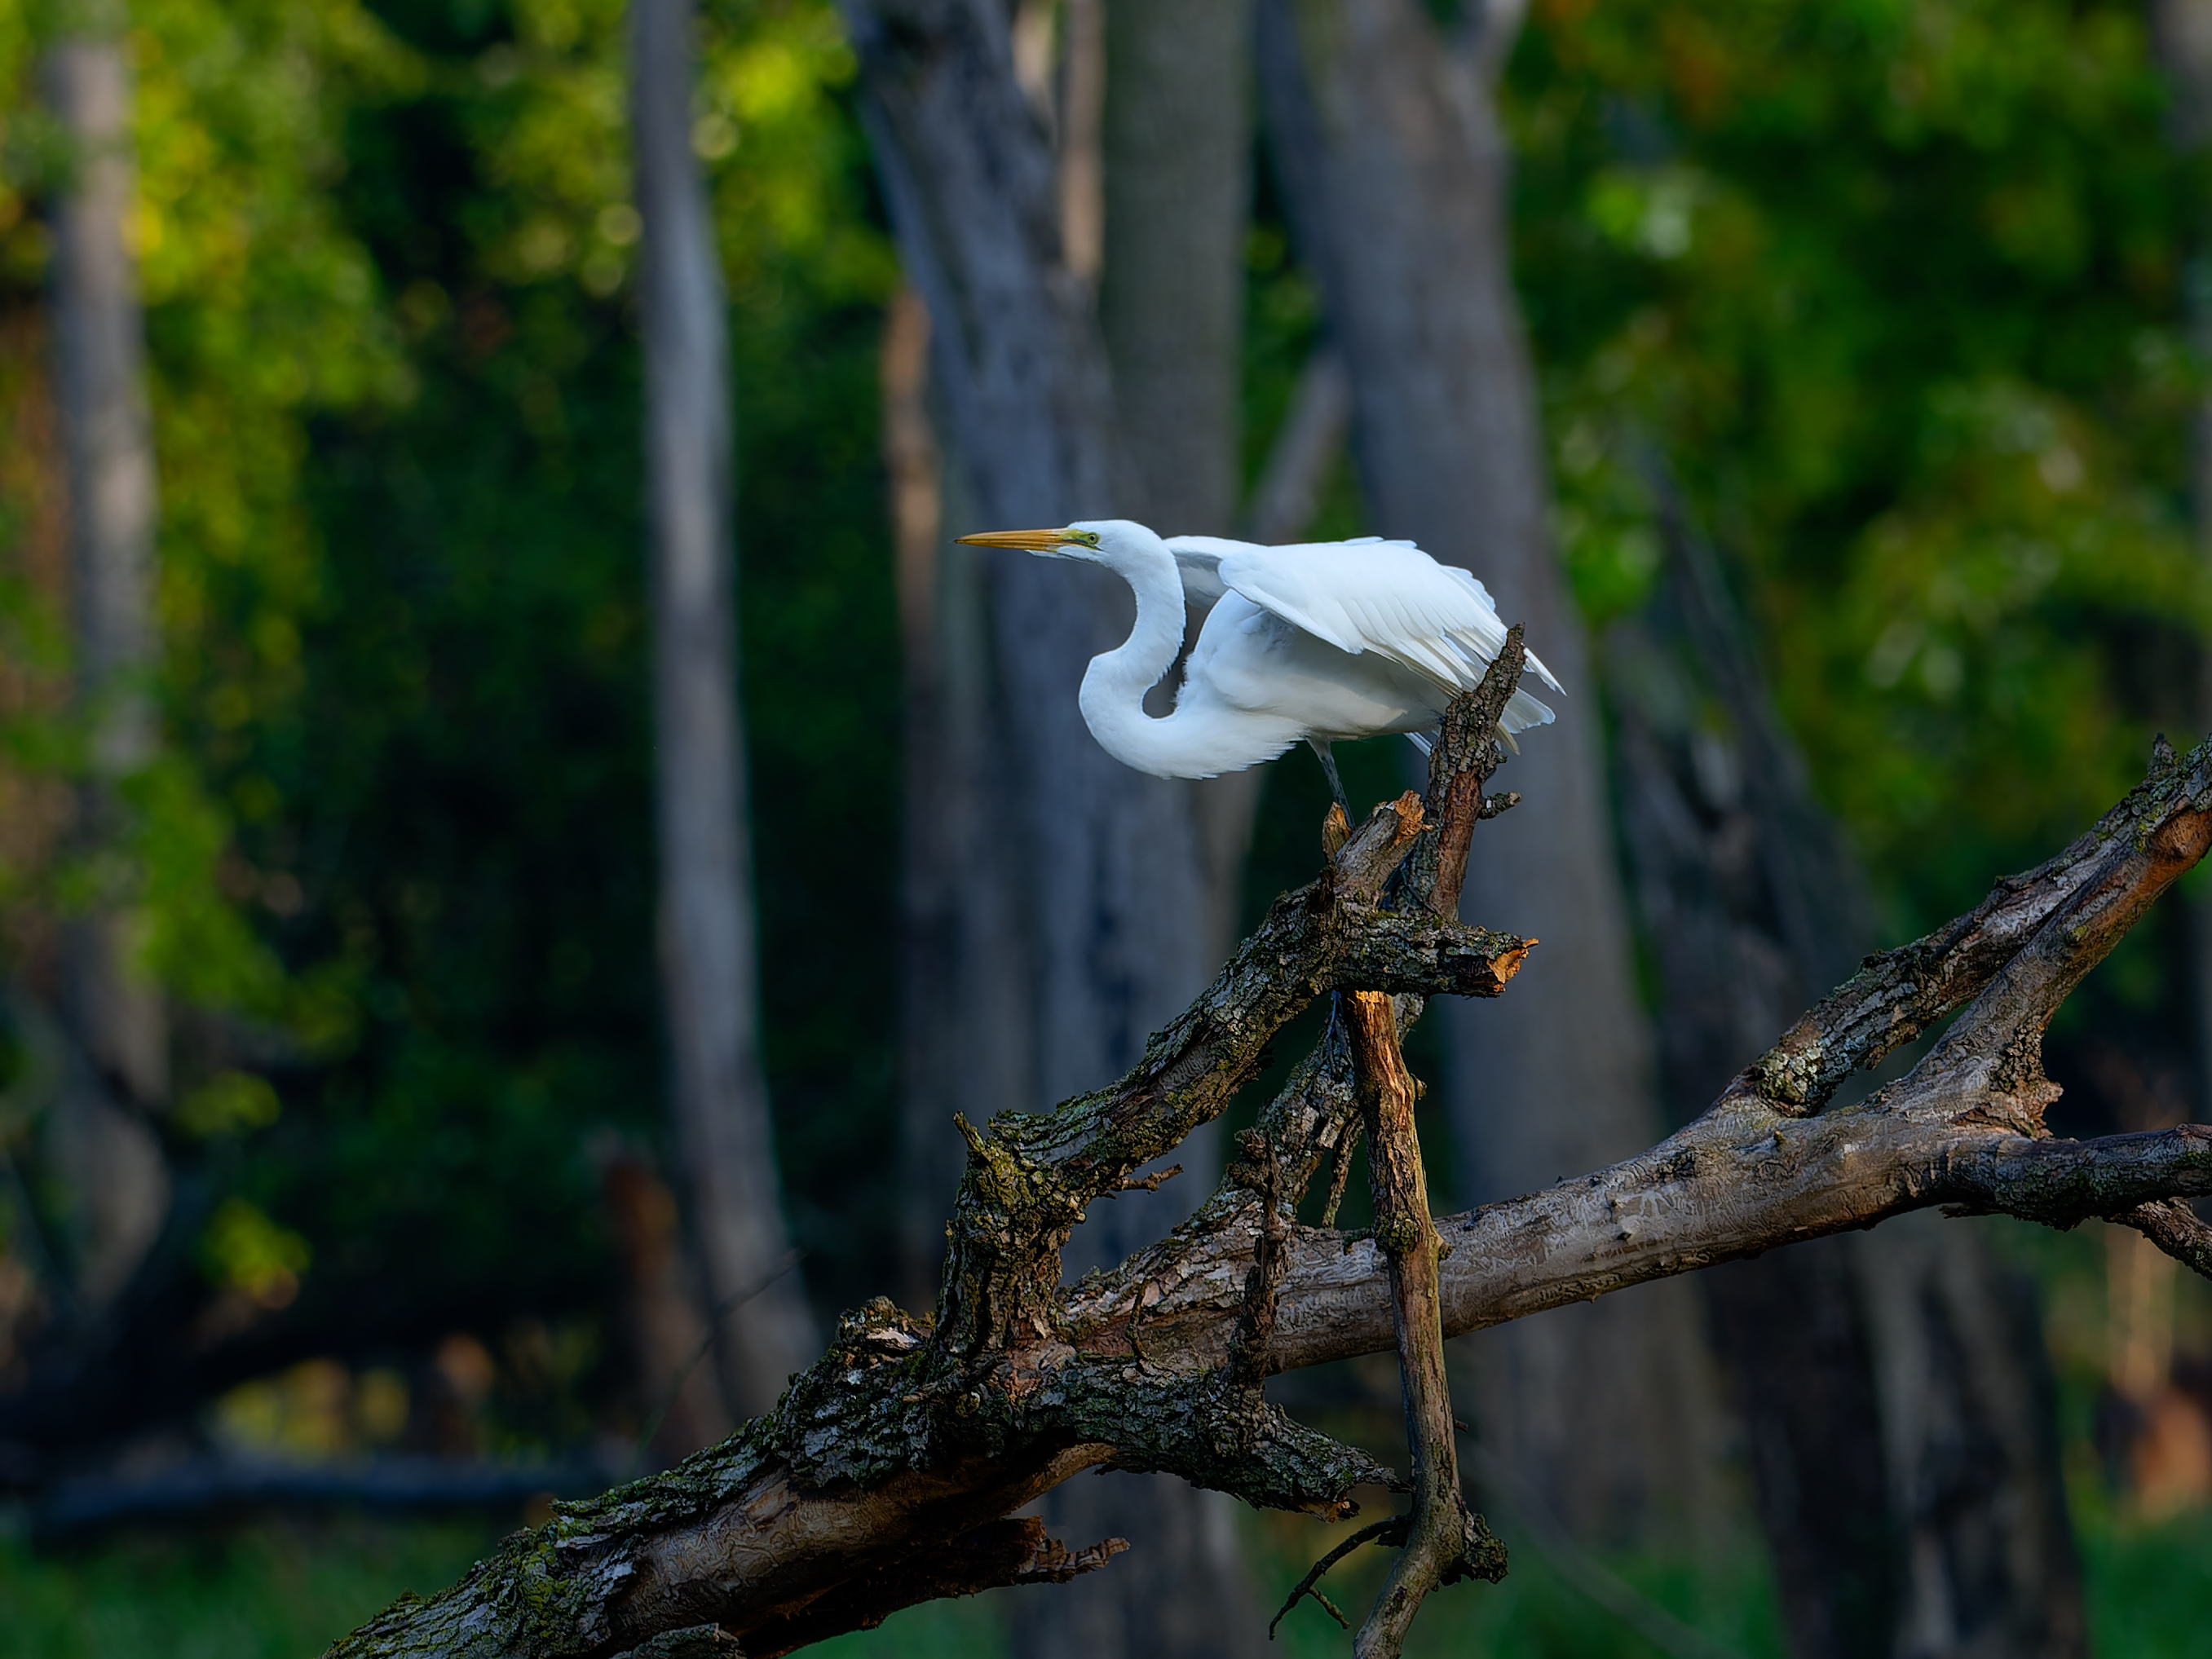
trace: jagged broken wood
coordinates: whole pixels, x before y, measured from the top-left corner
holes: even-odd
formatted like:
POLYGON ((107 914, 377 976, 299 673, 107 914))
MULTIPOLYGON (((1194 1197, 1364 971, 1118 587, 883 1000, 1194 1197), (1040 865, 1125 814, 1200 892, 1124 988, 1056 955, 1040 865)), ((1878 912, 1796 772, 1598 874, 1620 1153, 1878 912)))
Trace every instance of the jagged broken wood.
MULTIPOLYGON (((1356 1483, 1406 1484, 1363 1455, 1297 1424, 1259 1393, 1264 1376, 1395 1346, 1397 1313, 1383 1245, 1296 1220, 1297 1199, 1346 1146, 1360 1115, 1349 1038, 1337 1020, 1261 1114, 1215 1193, 1188 1223, 1111 1270, 1061 1288, 1058 1251, 1085 1210, 1226 1106, 1290 1017, 1328 992, 1496 995, 1516 970, 1528 941, 1364 898, 1387 887, 1340 861, 1374 849, 1356 835, 1314 884, 1281 900, 1212 987, 1153 1042, 1129 1078, 1044 1115, 1002 1117, 971 1135, 936 1321, 877 1301, 841 1321, 829 1352, 795 1380, 775 1411, 678 1468, 585 1502, 565 1504, 432 1600, 403 1600, 332 1650, 349 1659, 427 1654, 592 1658, 734 1650, 763 1659, 928 1599, 1083 1570, 1100 1559, 1000 1524, 1050 1486, 1090 1468, 1160 1470, 1269 1506, 1341 1517, 1356 1483)), ((1741 1074, 1704 1115, 1636 1158, 1437 1223, 1437 1318, 1449 1335, 1934 1205, 2065 1225, 2098 1216, 2136 1227, 2200 1273, 2212 1266, 2212 1232, 2179 1200, 2212 1191, 2212 1126, 2068 1142, 2047 1136, 2040 1036, 2062 1000, 2212 841, 2212 743, 2179 759, 2161 743, 2147 778, 2057 859, 1998 884, 1982 906, 1913 944, 1873 957, 1741 1074), (1949 1020, 1951 1024, 1907 1073, 1850 1107, 1829 1106, 1842 1080, 1949 1020)), ((1403 880, 1425 887, 1432 844, 1416 837, 1403 880)))

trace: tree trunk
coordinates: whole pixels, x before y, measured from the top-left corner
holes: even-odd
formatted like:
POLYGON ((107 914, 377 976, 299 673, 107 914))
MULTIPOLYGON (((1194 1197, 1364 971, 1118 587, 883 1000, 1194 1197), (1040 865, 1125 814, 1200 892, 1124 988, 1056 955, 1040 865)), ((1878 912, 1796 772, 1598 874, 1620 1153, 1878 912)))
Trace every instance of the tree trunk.
MULTIPOLYGON (((1086 291, 1069 276, 1059 250, 1054 167, 1043 130, 1013 81, 1003 17, 983 0, 856 3, 848 9, 867 96, 866 113, 908 274, 929 304, 934 375, 960 464, 961 491, 981 524, 1048 524, 1111 512, 1119 498, 1106 358, 1086 291)), ((976 562, 988 615, 990 760, 1005 775, 993 785, 1023 804, 1019 823, 963 885, 961 902, 1015 918, 1019 940, 999 1006, 963 1009, 969 1057, 1017 1053, 1018 1066, 986 1066, 1006 1095, 962 1091, 970 1119, 1104 1079, 1139 1049, 1149 1023, 1209 970, 1203 872, 1186 787, 1137 775, 1103 755, 1083 726, 1073 694, 1085 661, 1126 632, 1127 595, 1105 574, 1003 554, 976 562)))
MULTIPOLYGON (((2082 1610, 2057 1456, 2048 1365, 2036 1320, 2019 1316, 2023 1293, 1969 1232, 1917 1216, 1877 1235, 1802 1243, 1704 1275, 1717 1342, 1734 1385, 1796 1659, 2083 1651, 2082 1610)), ((1691 533, 1660 481, 1670 566, 1660 600, 1642 622, 1617 629, 1607 652, 1617 687, 1626 836, 1663 995, 1662 1071, 1674 1116, 1691 1118, 1822 985, 1842 980, 1872 943, 1872 904, 1850 852, 1813 797, 1802 760, 1771 710, 1755 659, 1711 550, 1691 533), (1729 727, 1668 717, 1668 710, 1724 709, 1729 727)))
POLYGON ((2033 1659, 2085 1659, 2090 1649, 2058 1456, 2056 1401, 2033 1285, 1994 1261, 1978 1239, 1932 1213, 1851 1242, 1874 1347, 1893 1510, 1903 1540, 1901 1619, 1893 1650, 1902 1659, 1972 1659, 2002 1655, 2033 1659))
MULTIPOLYGON (((1229 534, 1235 524, 1238 491, 1243 264, 1249 155, 1249 4, 1231 0, 1193 9, 1182 0, 1115 0, 1106 8, 1102 137, 1103 234, 1099 301, 1124 481, 1120 513, 1177 532, 1229 534)), ((1057 1488, 1044 1505, 1048 1525, 1068 1538, 1129 1537, 1141 1552, 1142 1570, 1086 1575, 1064 1588, 1029 1592, 1016 1603, 1014 1651, 1042 1659, 1066 1654, 1153 1654, 1165 1659, 1258 1653, 1264 1620, 1238 1551, 1233 1501, 1165 1475, 1116 1474, 1057 1488)), ((1220 961, 1235 937, 1236 910, 1260 775, 1256 770, 1180 787, 1195 829, 1204 963, 1220 961)), ((1218 1133, 1203 1133, 1182 1149, 1192 1176, 1152 1193, 1128 1193, 1079 1234, 1065 1260, 1071 1273, 1111 1265, 1187 1217, 1218 1164, 1218 1133)), ((1097 80, 1071 38, 1066 132, 1079 155, 1090 150, 1073 92, 1097 80)), ((1089 205, 1064 187, 1071 264, 1081 259, 1079 228, 1089 205)))
MULTIPOLYGON (((1251 0, 1218 0, 1197 9, 1175 0, 1112 0, 1107 13, 1103 157, 1104 247, 1100 303, 1132 515, 1171 533, 1236 534, 1240 493, 1243 305, 1252 141, 1251 0)), ((1219 960, 1236 938, 1242 873, 1263 773, 1254 769, 1191 785, 1208 896, 1209 960, 1219 960)), ((1186 637, 1194 639, 1201 616, 1192 615, 1186 637)))
POLYGON ((1231 533, 1238 509, 1241 348, 1250 137, 1250 0, 1226 0, 1195 9, 1177 0, 1113 0, 1108 14, 1104 152, 1105 246, 1099 309, 1111 368, 1121 445, 1142 518, 1169 533, 1231 533))
POLYGON ((653 617, 660 953, 669 1024, 674 1114, 690 1186, 724 1393, 735 1415, 765 1411, 817 1348, 811 1318, 789 1257, 759 1040, 751 872, 737 667, 729 373, 725 308, 708 198, 690 148, 692 9, 687 0, 633 0, 631 113, 643 242, 642 313, 646 356, 647 464, 653 617))
POLYGON ((953 756, 972 745, 957 743, 951 724, 957 704, 950 698, 953 676, 975 655, 945 650, 939 633, 953 615, 970 610, 946 591, 953 557, 974 550, 944 543, 945 465, 928 410, 929 319, 925 301, 909 284, 900 289, 887 308, 878 362, 883 450, 902 651, 902 799, 898 1089, 901 1146, 900 1296, 909 1308, 933 1303, 942 1254, 945 1196, 956 1190, 963 1147, 952 1123, 960 1072, 958 1011, 964 1003, 958 870, 964 824, 981 792, 951 772, 953 756))
MULTIPOLYGON (((1449 46, 1415 0, 1261 0, 1261 80, 1273 153, 1299 243, 1320 272, 1332 332, 1352 378, 1353 450, 1376 527, 1478 572, 1569 688, 1558 725, 1529 736, 1505 781, 1532 803, 1486 830, 1467 882, 1471 914, 1545 940, 1516 986, 1510 1013, 1456 1004, 1445 1017, 1455 1052, 1448 1095, 1471 1198, 1520 1194, 1648 1142, 1656 1127, 1646 1031, 1633 987, 1627 919, 1611 843, 1595 695, 1582 627, 1549 541, 1532 374, 1509 276, 1504 210, 1507 159, 1474 43, 1449 46)), ((1662 1519, 1708 1510, 1716 1422, 1686 1292, 1677 1287, 1524 1322, 1475 1346, 1480 1434, 1522 1489, 1580 1534, 1648 1536, 1662 1519)))
MULTIPOLYGON (((116 785, 153 759, 158 738, 151 681, 159 657, 154 623, 155 476, 136 266, 124 234, 136 189, 130 82, 118 39, 119 18, 88 19, 111 27, 61 41, 46 63, 48 101, 70 144, 70 178, 54 210, 57 395, 68 473, 77 698, 88 724, 92 767, 79 800, 79 848, 112 860, 127 830, 116 785)), ((75 1194, 79 1238, 75 1287, 86 1304, 97 1308, 118 1292, 152 1247, 168 1207, 168 1177, 157 1141, 140 1115, 167 1095, 167 1031, 161 997, 138 960, 143 923, 135 913, 127 861, 93 908, 68 925, 64 948, 67 1024, 89 1070, 57 1101, 50 1144, 58 1175, 75 1194)))
MULTIPOLYGON (((1244 118, 1240 103, 1195 112, 1193 94, 1227 54, 1229 87, 1243 33, 1235 17, 1109 15, 1116 68, 1133 51, 1137 69, 1107 79, 1105 289, 1141 416, 1118 423, 1136 447, 1118 451, 1113 380, 1085 268, 1094 198, 1081 166, 1065 170, 1016 80, 1000 7, 977 3, 852 4, 872 137, 909 276, 928 302, 938 398, 960 465, 945 494, 959 528, 1054 523, 1109 514, 1199 515, 1191 528, 1226 529, 1234 514, 1244 118), (1155 121, 1192 116, 1181 156, 1163 154, 1143 112, 1115 106, 1170 73, 1155 121), (1188 234, 1202 251, 1179 272, 1158 249, 1188 234), (1176 424, 1175 398, 1201 398, 1197 424, 1176 424), (1182 24, 1192 63, 1163 38, 1182 24), (1154 177, 1170 159, 1186 168, 1180 180, 1154 177)), ((908 1099, 915 1167, 934 1188, 910 1213, 941 1216, 953 1109, 975 1121, 1103 1083, 1133 1061, 1147 1031, 1204 981, 1230 939, 1250 791, 1147 779, 1107 757, 1083 727, 1074 695, 1085 660, 1126 634, 1127 594, 1087 569, 956 547, 925 574, 917 536, 905 587, 910 653, 928 653, 933 732, 909 732, 908 1099), (1009 793, 1024 805, 1015 826, 990 805, 1009 793)), ((1255 1608, 1222 1586, 1240 1577, 1231 1517, 1219 1498, 1157 1477, 1119 1475, 1083 1484, 1054 1513, 1070 1536, 1128 1535, 1138 1563, 1020 1609, 1016 1645, 1029 1651, 1214 1653, 1242 1650, 1260 1627, 1255 1608)), ((1184 1182, 1097 1206, 1066 1257, 1070 1272, 1114 1261, 1187 1215, 1215 1154, 1202 1135, 1184 1182)), ((1066 145, 1080 162, 1095 137, 1080 129, 1099 66, 1067 68, 1066 145)))
MULTIPOLYGON (((1825 1239, 1716 1269, 1703 1277, 1716 1346, 1733 1388, 1793 1659, 1877 1659, 1889 1651, 1899 1607, 1897 1536, 1891 1517, 1873 1358, 1846 1241, 1825 1239)), ((1750 756, 1713 732, 1656 729, 1650 712, 1625 690, 1631 679, 1681 671, 1665 647, 1644 631, 1624 627, 1607 643, 1608 667, 1620 677, 1619 753, 1625 834, 1662 986, 1660 1065, 1670 1117, 1692 1118, 1765 1040, 1748 1033, 1784 1024, 1824 980, 1806 980, 1779 933, 1759 857, 1771 845, 1742 796, 1750 756)))
POLYGON ((1288 410, 1246 507, 1245 528, 1249 538, 1267 545, 1298 540, 1317 513, 1320 495, 1341 455, 1349 415, 1350 387, 1340 357, 1324 343, 1314 349, 1299 373, 1288 410))
POLYGON ((882 363, 887 469, 894 492, 894 526, 905 682, 900 1074, 905 1295, 910 1306, 932 1306, 937 1295, 946 1207, 964 1165, 965 1147, 953 1124, 956 1113, 975 1121, 1031 1105, 1033 992, 1026 979, 1030 950, 1022 887, 1006 866, 1019 851, 994 805, 1012 790, 990 631, 989 555, 945 539, 945 522, 977 523, 961 465, 943 454, 934 434, 942 419, 927 377, 932 330, 926 301, 909 285, 889 309, 882 363))
MULTIPOLYGON (((2169 88, 2168 135, 2175 148, 2186 155, 2201 155, 2212 137, 2212 0, 2153 0, 2148 9, 2154 52, 2169 88)), ((2201 894, 2191 898, 2187 914, 2195 986, 2198 1116, 2212 1120, 2212 902, 2201 894)), ((2212 394, 2199 398, 2191 424, 2188 487, 2197 543, 2202 556, 2212 562, 2212 394)), ((2199 214, 2185 277, 2184 311, 2194 347, 2201 353, 2212 340, 2212 221, 2199 214)), ((2182 692, 2197 729, 2212 729, 2212 653, 2197 653, 2197 683, 2182 692)))

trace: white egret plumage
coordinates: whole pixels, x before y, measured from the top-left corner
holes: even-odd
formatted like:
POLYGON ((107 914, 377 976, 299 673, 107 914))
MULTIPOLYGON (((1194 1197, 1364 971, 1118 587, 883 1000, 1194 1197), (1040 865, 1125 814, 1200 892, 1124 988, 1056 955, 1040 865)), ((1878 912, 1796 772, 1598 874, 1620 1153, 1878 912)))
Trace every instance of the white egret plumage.
MULTIPOLYGON (((1132 520, 1097 520, 1054 529, 974 533, 961 541, 1102 564, 1124 579, 1137 597, 1136 624, 1122 646, 1093 658, 1082 680, 1079 704, 1091 733, 1108 752, 1131 767, 1163 777, 1209 777, 1272 760, 1303 738, 1313 744, 1336 784, 1330 743, 1398 732, 1419 740, 1438 726, 1449 702, 1478 684, 1508 633, 1486 587, 1467 571, 1440 564, 1410 542, 1375 539, 1267 546, 1198 535, 1165 538, 1132 520), (1183 644, 1186 598, 1213 604, 1192 647, 1171 713, 1148 715, 1142 699, 1171 667, 1183 644)), ((1519 689, 1498 723, 1506 737, 1554 719, 1551 708, 1519 689)), ((1526 666, 1555 690, 1563 688, 1531 651, 1526 666)))

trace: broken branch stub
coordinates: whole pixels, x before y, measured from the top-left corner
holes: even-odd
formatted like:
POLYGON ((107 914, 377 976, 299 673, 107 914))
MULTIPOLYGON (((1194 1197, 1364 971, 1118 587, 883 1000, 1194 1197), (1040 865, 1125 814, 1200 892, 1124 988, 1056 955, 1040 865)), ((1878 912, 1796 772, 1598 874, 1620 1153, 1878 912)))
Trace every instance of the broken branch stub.
POLYGON ((1505 811, 1519 799, 1513 794, 1486 799, 1483 789, 1504 760, 1499 721, 1521 679, 1525 660, 1522 625, 1516 623, 1476 690, 1456 699, 1449 706, 1431 754, 1427 805, 1435 834, 1415 849, 1407 874, 1427 908, 1440 915, 1456 915, 1476 822, 1505 811))

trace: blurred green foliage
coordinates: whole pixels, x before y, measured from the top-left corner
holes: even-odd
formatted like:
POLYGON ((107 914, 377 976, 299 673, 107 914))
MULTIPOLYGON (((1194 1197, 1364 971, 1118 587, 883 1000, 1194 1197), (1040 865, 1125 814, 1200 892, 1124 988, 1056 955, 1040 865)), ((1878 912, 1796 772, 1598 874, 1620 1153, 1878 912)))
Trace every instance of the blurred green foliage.
MULTIPOLYGON (((313 1653, 405 1589, 425 1593, 457 1577, 498 1535, 495 1526, 474 1520, 387 1525, 341 1519, 210 1529, 196 1536, 125 1535, 80 1551, 35 1555, 17 1540, 0 1540, 0 1659, 292 1659, 313 1653)), ((2083 1510, 2081 1532, 2094 1651, 2130 1659, 2190 1659, 2203 1652, 2202 1612, 2212 1549, 2212 1522, 2200 1516, 2154 1525, 2118 1518, 2094 1502, 2083 1510)), ((1582 1591, 1506 1520, 1515 1568, 1502 1585, 1467 1584, 1445 1594, 1417 1622, 1409 1652, 1437 1659, 1576 1659, 1595 1654, 1636 1659, 1661 1653, 1582 1591)), ((1749 1550, 1709 1559, 1651 1555, 1607 1559, 1603 1568, 1643 1598, 1747 1659, 1781 1653, 1769 1585, 1749 1550)), ((828 1659, 993 1659, 1007 1650, 1003 1625, 1013 1597, 1052 1593, 1037 1589, 925 1605, 895 1616, 880 1628, 823 1644, 828 1659)), ((1292 1517, 1248 1516, 1244 1528, 1261 1602, 1285 1594, 1331 1536, 1323 1525, 1292 1517)), ((1348 1638, 1310 1601, 1283 1621, 1277 1642, 1293 1659, 1343 1653, 1348 1638)), ((1379 1584, 1382 1558, 1370 1552, 1331 1575, 1329 1594, 1349 1613, 1364 1607, 1379 1584)), ((1141 1568, 1134 1553, 1121 1567, 1141 1568)))
POLYGON ((2187 440, 2204 372, 2188 331, 2186 287, 2202 226, 2203 169, 2176 155, 2139 4, 2058 0, 1539 1, 1513 64, 1505 100, 1520 155, 1516 220, 1522 287, 1543 374, 1563 544, 1586 604, 1599 620, 1639 605, 1659 565, 1643 456, 1662 453, 1703 521, 1734 556, 1783 711, 1891 901, 1895 930, 1917 929, 1972 901, 1996 872, 2040 859, 2112 800, 2139 770, 2154 726, 2186 732, 2197 717, 2194 652, 2212 612, 2188 520, 2187 440))
POLYGON ((407 1589, 426 1595, 458 1577, 497 1537, 482 1520, 471 1519, 393 1527, 345 1520, 309 1527, 272 1524, 184 1534, 151 1534, 106 1539, 97 1550, 35 1555, 18 1539, 0 1540, 0 1601, 9 1615, 0 1622, 0 1659, 301 1659, 315 1653, 407 1589))
MULTIPOLYGON (((132 782, 150 962, 190 1016, 173 1149, 207 1200, 195 1258, 210 1281, 287 1307, 276 1355, 412 1344, 455 1328, 495 1331, 522 1313, 604 1310, 611 1282, 592 1152, 608 1133, 655 1146, 664 1136, 655 996, 635 265, 619 0, 166 2, 132 14, 143 204, 129 228, 143 261, 161 495, 164 758, 132 782)), ((731 295, 738 404, 744 669, 758 820, 768 1053, 797 1224, 817 1294, 841 1303, 880 1290, 890 1219, 890 1027, 849 1012, 890 1007, 897 667, 874 436, 876 317, 896 276, 846 100, 854 67, 827 3, 734 0, 705 8, 695 147, 710 170, 731 295)), ((36 205, 68 158, 30 95, 35 49, 53 20, 30 0, 0 0, 0 310, 19 325, 0 394, 18 418, 40 401, 46 238, 36 205)), ((61 696, 67 635, 36 477, 0 477, 0 622, 22 682, 0 700, 0 739, 17 780, 67 781, 78 748, 61 696)), ((47 841, 0 849, 0 897, 21 915, 83 902, 95 879, 47 841)), ((51 971, 33 948, 10 970, 51 971)))

